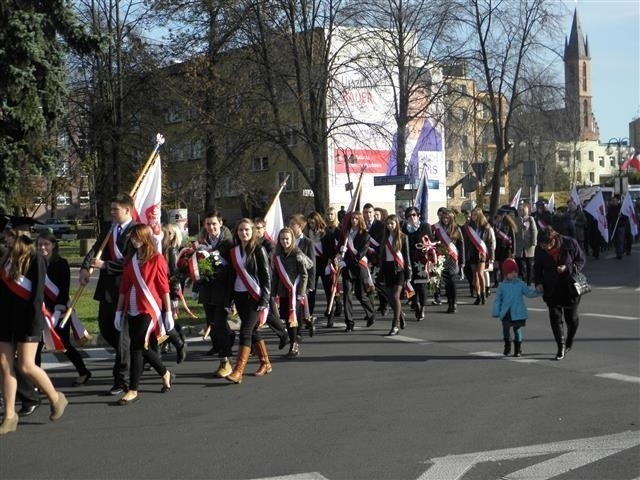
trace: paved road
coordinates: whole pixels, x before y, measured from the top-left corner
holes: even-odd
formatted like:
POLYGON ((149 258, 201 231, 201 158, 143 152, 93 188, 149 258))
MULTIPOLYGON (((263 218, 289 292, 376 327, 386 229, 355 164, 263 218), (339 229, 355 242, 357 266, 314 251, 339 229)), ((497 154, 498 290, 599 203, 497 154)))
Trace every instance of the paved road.
MULTIPOLYGON (((528 301, 530 316, 525 332, 524 357, 518 359, 501 357, 500 326, 490 315, 490 304, 476 307, 460 288, 462 304, 457 315, 442 314, 443 307, 429 307, 425 322, 410 321, 400 336, 388 338, 389 317, 366 329, 361 321, 354 333, 346 334, 339 329, 320 329, 316 337, 304 341, 300 359, 286 361, 269 338, 275 371, 264 378, 247 377, 241 386, 211 377, 217 362, 201 354, 209 347, 196 337, 191 338, 188 361, 176 366, 169 355, 167 365, 178 374, 175 386, 169 394, 159 394, 160 381, 153 373, 145 373, 139 402, 127 407, 113 406, 113 398, 101 395, 109 386, 110 352, 100 349, 86 350, 94 377, 86 387, 70 388, 75 372, 55 357, 46 358, 54 382, 68 394, 72 404, 60 423, 49 424, 45 407, 19 425, 17 433, 0 438, 0 477, 5 478, 191 478, 248 479, 268 478, 307 479, 583 479, 640 479, 640 326, 638 250, 622 261, 604 258, 589 263, 586 271, 594 288, 581 305, 581 325, 575 347, 561 363, 553 360, 555 349, 543 303, 536 299, 528 301)), ((248 371, 258 366, 252 359, 248 371)))

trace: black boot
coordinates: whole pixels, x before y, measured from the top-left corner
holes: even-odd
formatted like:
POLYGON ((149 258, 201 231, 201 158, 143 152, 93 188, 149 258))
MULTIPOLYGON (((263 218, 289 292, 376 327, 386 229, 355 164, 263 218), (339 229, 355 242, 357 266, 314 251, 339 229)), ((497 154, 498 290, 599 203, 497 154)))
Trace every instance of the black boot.
POLYGON ((475 302, 474 300, 474 305, 480 305, 481 299, 479 294, 476 298, 475 302))
POLYGON ((515 341, 514 344, 514 357, 520 357, 522 356, 521 343, 522 342, 515 341))
POLYGON ((504 356, 508 356, 510 354, 511 350, 511 342, 507 340, 505 340, 504 343, 504 347, 503 354, 504 356))
POLYGON ((485 303, 485 295, 481 295, 480 298, 481 302, 480 302, 483 306, 485 303))
POLYGON ((564 342, 558 344, 557 353, 555 359, 556 360, 561 360, 564 358, 565 354, 565 346, 564 342))

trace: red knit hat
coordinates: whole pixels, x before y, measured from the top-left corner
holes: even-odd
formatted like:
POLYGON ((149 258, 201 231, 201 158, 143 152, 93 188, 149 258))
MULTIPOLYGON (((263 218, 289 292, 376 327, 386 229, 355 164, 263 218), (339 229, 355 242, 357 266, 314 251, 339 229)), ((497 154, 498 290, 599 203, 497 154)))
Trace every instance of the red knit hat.
POLYGON ((507 258, 507 259, 503 261, 501 266, 503 277, 506 277, 508 274, 513 272, 517 274, 519 271, 516 261, 512 258, 507 258))

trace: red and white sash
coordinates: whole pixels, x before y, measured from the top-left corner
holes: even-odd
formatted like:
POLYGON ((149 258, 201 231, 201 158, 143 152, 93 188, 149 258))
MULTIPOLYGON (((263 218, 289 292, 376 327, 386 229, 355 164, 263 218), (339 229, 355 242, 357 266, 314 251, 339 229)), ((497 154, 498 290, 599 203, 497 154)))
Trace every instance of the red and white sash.
MULTIPOLYGON (((23 300, 29 301, 31 297, 32 287, 32 282, 27 277, 20 275, 18 279, 14 280, 9 277, 8 273, 10 269, 10 262, 4 268, 0 270, 0 277, 10 291, 23 300)), ((45 321, 45 327, 42 332, 44 343, 48 351, 65 351, 65 347, 55 329, 55 325, 52 314, 46 309, 43 302, 41 308, 45 321)))
POLYGON ((378 241, 377 242, 373 236, 370 236, 370 238, 368 248, 368 253, 371 254, 375 254, 378 250, 380 246, 380 244, 378 241))
MULTIPOLYGON (((246 271, 245 264, 245 257, 241 250, 241 246, 236 246, 231 251, 231 262, 237 276, 241 281, 247 290, 250 296, 257 302, 259 302, 261 297, 261 288, 257 280, 246 271)), ((261 325, 265 323, 268 310, 264 309, 259 312, 259 317, 258 324, 261 325)))
POLYGON ((296 303, 297 297, 296 292, 300 279, 300 275, 297 275, 295 281, 292 283, 287 273, 284 264, 280 255, 274 256, 274 261, 277 273, 280 280, 284 285, 287 290, 289 298, 289 314, 288 319, 292 327, 297 325, 296 310, 296 303))
POLYGON ((117 244, 117 231, 118 225, 113 223, 110 234, 111 237, 108 244, 110 253, 113 260, 122 260, 124 257, 123 253, 120 250, 117 244))
MULTIPOLYGON (((366 256, 364 256, 357 261, 367 272, 365 280, 366 285, 370 288, 374 288, 375 286, 374 282, 371 275, 369 268, 368 260, 366 256)), ((353 238, 349 235, 347 237, 347 246, 352 254, 353 254, 354 258, 357 258, 358 252, 353 242, 353 238)))
POLYGON ((387 252, 391 255, 395 262, 403 271, 405 267, 405 262, 403 256, 401 252, 398 252, 393 249, 390 239, 387 239, 385 246, 387 252))
POLYGON ((315 253, 316 257, 322 257, 323 253, 323 249, 322 244, 321 242, 313 242, 315 253))
POLYGON ((549 225, 543 221, 541 217, 538 217, 536 220, 537 223, 540 229, 543 229, 547 227, 549 225))
POLYGON ((457 248, 454 242, 452 241, 447 232, 441 224, 435 224, 434 227, 434 232, 442 244, 446 247, 450 257, 457 262, 459 257, 457 248))
POLYGON ((486 244, 478 234, 476 230, 472 228, 468 225, 465 225, 464 227, 469 238, 471 242, 474 246, 480 255, 486 260, 488 259, 488 250, 486 244))
POLYGON ((138 256, 136 252, 131 260, 134 276, 136 291, 143 294, 137 298, 143 306, 142 311, 151 312, 151 322, 145 334, 145 349, 148 349, 149 339, 151 334, 155 329, 158 339, 158 343, 162 343, 166 337, 166 332, 164 324, 161 320, 161 309, 143 277, 138 260, 138 256))
POLYGON ((512 243, 511 239, 508 235, 498 228, 494 228, 495 233, 497 238, 501 241, 504 246, 511 249, 512 243))

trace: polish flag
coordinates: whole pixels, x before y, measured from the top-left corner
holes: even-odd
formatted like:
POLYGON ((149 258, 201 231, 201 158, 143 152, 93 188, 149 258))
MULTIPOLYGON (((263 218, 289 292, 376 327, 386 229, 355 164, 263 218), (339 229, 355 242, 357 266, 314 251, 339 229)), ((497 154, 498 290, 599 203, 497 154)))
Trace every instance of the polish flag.
POLYGON ((517 208, 519 204, 520 200, 521 192, 522 192, 522 188, 519 188, 515 195, 514 196, 510 204, 511 207, 517 208))
POLYGON ((635 155, 631 155, 621 166, 620 169, 622 170, 626 170, 630 168, 640 171, 640 153, 636 153, 635 155))
POLYGON ((570 196, 571 200, 575 203, 578 208, 581 208, 581 202, 577 189, 575 183, 570 193, 570 196))
POLYGON ((596 221, 598 229, 606 244, 609 242, 609 236, 608 225, 606 217, 606 209, 603 195, 600 190, 589 202, 585 207, 584 210, 592 215, 596 221))
POLYGON ((133 217, 136 222, 146 224, 151 227, 158 252, 162 251, 161 199, 162 189, 161 160, 159 154, 156 154, 155 160, 147 172, 133 197, 134 205, 133 217))
POLYGON ((277 241, 279 232, 284 226, 282 211, 280 200, 280 193, 279 191, 264 217, 265 229, 265 235, 274 245, 277 241))
POLYGON ((634 236, 638 235, 639 228, 638 227, 639 224, 631 197, 628 192, 625 195, 621 208, 621 214, 622 214, 628 217, 630 226, 631 234, 634 236))
POLYGON ((549 199, 547 207, 547 210, 551 212, 555 212, 555 193, 556 192, 552 193, 549 199))

